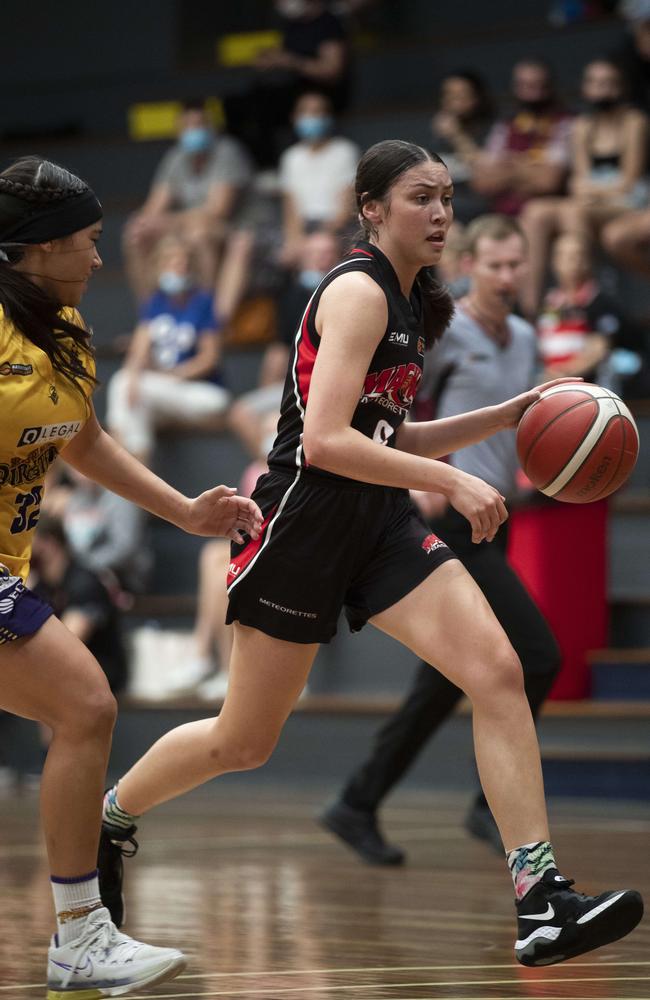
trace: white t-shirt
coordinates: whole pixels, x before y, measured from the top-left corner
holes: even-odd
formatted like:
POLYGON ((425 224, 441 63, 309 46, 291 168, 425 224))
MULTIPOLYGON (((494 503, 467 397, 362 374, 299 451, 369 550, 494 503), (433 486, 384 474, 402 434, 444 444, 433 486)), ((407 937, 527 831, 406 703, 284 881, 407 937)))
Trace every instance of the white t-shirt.
POLYGON ((350 140, 340 137, 330 138, 323 146, 314 149, 305 142, 299 142, 288 148, 280 157, 280 185, 283 192, 289 194, 294 198, 299 216, 306 221, 328 221, 336 216, 340 208, 340 196, 343 190, 353 183, 360 154, 358 147, 350 140))

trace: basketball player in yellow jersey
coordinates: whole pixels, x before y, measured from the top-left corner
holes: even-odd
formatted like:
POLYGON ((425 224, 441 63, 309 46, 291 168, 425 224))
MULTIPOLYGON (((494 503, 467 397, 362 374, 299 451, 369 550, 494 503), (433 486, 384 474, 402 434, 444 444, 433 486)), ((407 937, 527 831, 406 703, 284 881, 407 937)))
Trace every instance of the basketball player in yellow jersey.
POLYGON ((83 644, 54 615, 51 609, 25 587, 33 533, 38 522, 46 472, 57 456, 102 485, 192 533, 241 540, 240 530, 257 538, 261 519, 257 505, 221 485, 193 499, 183 496, 136 461, 99 427, 90 401, 95 380, 90 336, 76 308, 91 276, 102 264, 96 247, 101 231, 102 206, 87 185, 62 167, 31 156, 0 172, 0 585, 0 709, 50 726, 53 736, 42 775, 41 807, 57 920, 48 955, 48 999, 122 996, 175 976, 186 964, 181 951, 146 945, 118 932, 100 901, 96 867, 104 780, 116 710, 104 673, 83 644))

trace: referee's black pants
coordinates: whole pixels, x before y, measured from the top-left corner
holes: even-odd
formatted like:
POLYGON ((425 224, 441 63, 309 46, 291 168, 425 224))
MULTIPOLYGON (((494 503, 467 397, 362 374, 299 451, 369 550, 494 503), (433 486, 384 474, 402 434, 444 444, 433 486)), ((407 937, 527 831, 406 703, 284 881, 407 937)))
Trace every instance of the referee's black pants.
MULTIPOLYGON (((444 517, 432 523, 432 530, 450 546, 482 590, 522 663, 526 693, 534 718, 548 693, 560 667, 561 655, 557 643, 540 611, 506 560, 507 521, 493 542, 472 543, 470 523, 450 507, 444 517)), ((402 704, 377 733, 372 754, 349 779, 341 796, 344 802, 355 809, 373 812, 377 810, 382 800, 408 769, 426 742, 451 713, 462 695, 462 691, 428 663, 420 662, 412 688, 402 704)))

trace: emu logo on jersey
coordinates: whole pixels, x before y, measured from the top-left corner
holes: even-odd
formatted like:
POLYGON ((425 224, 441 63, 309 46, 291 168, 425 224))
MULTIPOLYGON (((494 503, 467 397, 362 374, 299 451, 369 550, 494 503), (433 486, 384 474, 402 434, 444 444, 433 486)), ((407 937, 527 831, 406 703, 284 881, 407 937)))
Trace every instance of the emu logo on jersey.
POLYGON ((424 551, 428 554, 442 547, 446 547, 445 543, 433 533, 432 533, 425 537, 421 544, 424 551))
POLYGON ((410 334, 396 331, 392 331, 389 336, 389 343, 393 344, 397 344, 403 346, 407 346, 409 342, 409 335, 410 334))
POLYGON ((379 372, 371 372, 366 376, 363 395, 363 401, 374 401, 391 409, 407 410, 411 406, 422 378, 422 369, 416 364, 412 362, 386 368, 379 372))

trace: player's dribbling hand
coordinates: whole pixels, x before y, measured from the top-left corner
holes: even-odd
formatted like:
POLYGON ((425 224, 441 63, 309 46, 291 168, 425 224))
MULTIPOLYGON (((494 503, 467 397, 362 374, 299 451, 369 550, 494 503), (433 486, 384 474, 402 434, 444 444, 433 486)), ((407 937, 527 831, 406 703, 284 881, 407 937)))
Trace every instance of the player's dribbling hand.
POLYGON ((249 535, 253 539, 257 539, 261 530, 262 516, 260 509, 253 500, 237 495, 234 487, 218 486, 201 494, 196 498, 190 501, 187 522, 182 526, 190 533, 202 536, 219 536, 228 538, 238 543, 243 541, 242 533, 249 535))
POLYGON ((495 408, 499 410, 500 423, 503 429, 516 428, 523 414, 528 407, 539 399, 542 392, 556 385, 569 382, 581 382, 585 380, 580 377, 561 377, 541 384, 528 391, 506 401, 495 408))
POLYGON ((504 502, 505 498, 494 488, 478 477, 456 470, 459 474, 457 484, 448 495, 449 503, 469 521, 472 531, 472 543, 479 543, 484 540, 492 542, 500 526, 509 516, 504 502))

